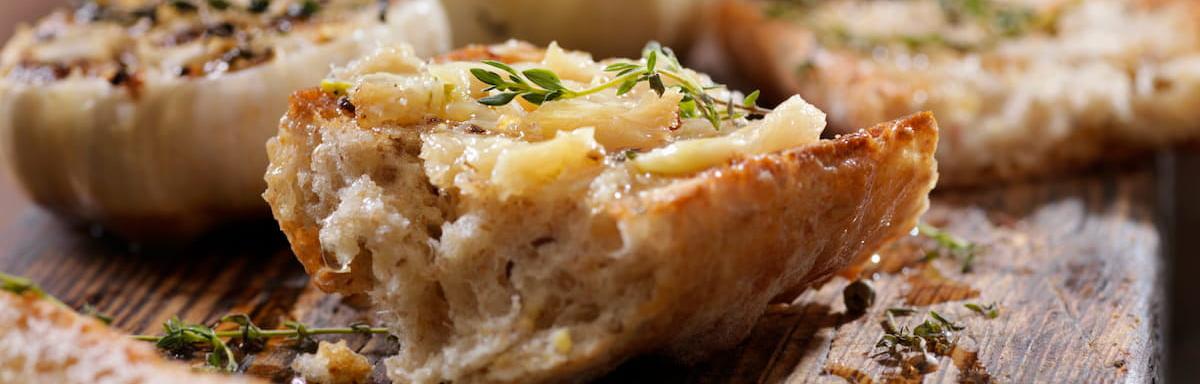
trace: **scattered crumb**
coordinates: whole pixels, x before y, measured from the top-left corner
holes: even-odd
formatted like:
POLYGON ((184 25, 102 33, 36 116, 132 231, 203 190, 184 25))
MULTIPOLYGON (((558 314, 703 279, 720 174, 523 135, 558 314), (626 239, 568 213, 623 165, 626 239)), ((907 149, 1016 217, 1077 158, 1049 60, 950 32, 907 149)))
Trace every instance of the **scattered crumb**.
POLYGON ((365 383, 372 371, 372 366, 368 360, 347 347, 346 343, 343 339, 335 344, 321 341, 315 354, 304 354, 297 357, 292 364, 292 369, 309 383, 328 384, 350 384, 365 383))
POLYGON ((1120 359, 1111 363, 1111 366, 1116 369, 1123 372, 1127 364, 1125 359, 1120 359))

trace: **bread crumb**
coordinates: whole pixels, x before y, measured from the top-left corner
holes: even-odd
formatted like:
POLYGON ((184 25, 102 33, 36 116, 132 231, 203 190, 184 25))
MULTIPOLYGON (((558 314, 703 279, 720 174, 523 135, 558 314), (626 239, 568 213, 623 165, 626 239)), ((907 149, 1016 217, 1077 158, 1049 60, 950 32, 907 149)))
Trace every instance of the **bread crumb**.
POLYGON ((330 384, 344 384, 365 383, 372 370, 372 365, 365 357, 348 348, 345 341, 341 340, 336 343, 321 341, 315 354, 306 354, 298 356, 292 363, 292 369, 309 383, 330 384))
POLYGON ((569 354, 573 346, 573 342, 570 333, 568 329, 563 328, 555 331, 551 334, 550 338, 555 351, 560 354, 569 354))

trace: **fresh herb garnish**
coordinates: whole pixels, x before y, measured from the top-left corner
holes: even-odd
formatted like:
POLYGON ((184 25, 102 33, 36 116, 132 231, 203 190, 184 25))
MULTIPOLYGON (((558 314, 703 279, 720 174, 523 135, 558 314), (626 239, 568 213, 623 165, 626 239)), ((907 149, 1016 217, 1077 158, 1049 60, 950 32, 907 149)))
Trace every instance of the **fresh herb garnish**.
POLYGON ((885 333, 876 344, 874 348, 883 350, 873 356, 878 357, 886 356, 898 361, 907 361, 904 356, 911 353, 946 355, 954 348, 955 342, 953 332, 961 331, 966 328, 949 320, 935 311, 930 311, 927 318, 920 324, 911 330, 897 326, 892 311, 885 312, 886 318, 880 323, 885 333))
POLYGON ((500 92, 478 100, 482 104, 492 106, 506 105, 518 97, 536 105, 555 100, 582 97, 615 87, 617 95, 628 93, 638 84, 644 83, 661 97, 668 88, 676 88, 683 96, 679 105, 681 118, 702 117, 711 123, 714 128, 719 130, 722 121, 740 118, 748 115, 764 115, 771 111, 755 105, 759 92, 754 91, 739 104, 730 99, 719 100, 710 95, 708 91, 719 87, 703 84, 685 71, 675 55, 670 49, 652 42, 643 51, 643 58, 638 61, 622 61, 607 66, 604 71, 614 74, 615 78, 603 84, 583 90, 572 90, 563 85, 560 79, 554 72, 544 69, 531 69, 519 72, 510 66, 501 62, 486 60, 481 63, 501 71, 497 72, 483 68, 475 68, 470 70, 474 77, 488 86, 485 90, 500 92))
MULTIPOLYGON (((131 336, 136 340, 154 342, 158 348, 176 357, 186 357, 200 351, 206 351, 205 364, 210 367, 229 372, 237 371, 238 363, 232 348, 223 340, 228 339, 240 346, 243 352, 260 350, 270 338, 289 338, 302 347, 317 345, 312 336, 320 335, 349 334, 387 334, 389 329, 372 327, 364 324, 353 324, 347 327, 331 328, 314 328, 302 323, 291 321, 284 322, 284 329, 264 330, 255 325, 246 314, 235 314, 221 317, 213 327, 187 323, 174 316, 163 324, 163 334, 158 336, 146 335, 131 336), (223 324, 236 324, 236 329, 220 331, 215 330, 223 324)), ((0 273, 0 290, 20 295, 31 294, 40 299, 70 310, 62 301, 47 293, 27 278, 0 273)), ((112 318, 96 311, 93 306, 84 306, 83 313, 107 324, 111 323, 112 318)))
POLYGON ((90 304, 85 304, 80 311, 82 315, 86 316, 91 317, 101 322, 106 325, 111 325, 114 319, 109 315, 101 312, 94 306, 90 304))
POLYGON ((853 282, 846 286, 843 291, 843 297, 844 303, 847 309, 847 313, 854 314, 861 314, 874 304, 876 296, 874 289, 868 282, 860 279, 853 282))
POLYGON ((986 305, 982 305, 974 303, 968 303, 964 304, 964 307, 983 316, 988 319, 996 319, 999 315, 999 308, 998 304, 994 302, 986 305))
MULTIPOLYGON (((206 365, 223 371, 232 372, 236 371, 238 367, 236 358, 232 350, 211 328, 200 325, 185 323, 175 316, 164 323, 164 336, 152 338, 157 348, 169 352, 176 357, 186 357, 199 350, 208 349, 205 360, 206 365)), ((141 337, 134 337, 141 340, 148 340, 141 337)))
POLYGON ((317 342, 311 336, 338 334, 388 334, 387 328, 375 328, 360 324, 336 328, 315 328, 299 322, 290 321, 284 322, 284 329, 264 330, 256 326, 246 314, 236 314, 222 317, 214 327, 186 323, 175 317, 164 323, 164 332, 161 336, 142 335, 132 336, 137 340, 154 342, 158 348, 174 356, 185 357, 199 351, 207 351, 205 361, 207 366, 230 372, 237 370, 238 363, 229 343, 222 341, 227 338, 241 345, 244 351, 260 350, 270 338, 288 338, 304 349, 310 349, 317 342), (237 329, 221 331, 215 329, 224 324, 237 324, 237 329))
POLYGON ((974 243, 967 241, 926 223, 919 223, 916 229, 917 233, 935 241, 937 245, 937 249, 929 250, 924 257, 928 261, 944 256, 950 256, 960 261, 962 265, 962 273, 968 273, 972 271, 976 257, 981 252, 981 247, 974 243))

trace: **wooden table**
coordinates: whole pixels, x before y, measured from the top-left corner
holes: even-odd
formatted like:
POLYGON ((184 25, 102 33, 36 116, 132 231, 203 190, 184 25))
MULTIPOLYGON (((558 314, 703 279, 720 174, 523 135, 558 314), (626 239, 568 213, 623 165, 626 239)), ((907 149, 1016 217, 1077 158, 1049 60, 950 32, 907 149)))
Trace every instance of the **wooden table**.
MULTIPOLYGON (((897 319, 902 325, 914 326, 928 310, 936 310, 967 326, 957 334, 957 352, 939 359, 939 369, 923 378, 925 382, 1145 382, 1158 373, 1161 344, 1160 231, 1156 229, 1156 178, 1150 168, 1122 170, 993 190, 938 192, 927 220, 986 247, 971 273, 961 273, 961 261, 942 258, 928 263, 909 257, 920 250, 898 245, 887 253, 874 283, 879 301, 862 316, 845 315, 840 293, 848 281, 838 278, 806 293, 790 306, 780 306, 764 317, 743 345, 690 368, 652 357, 641 357, 624 365, 601 382, 865 382, 920 381, 894 375, 897 368, 871 356, 882 331, 879 323, 886 307, 914 307, 920 314, 897 319), (1000 303, 1000 317, 990 320, 963 308, 965 302, 1000 303)), ((346 299, 314 291, 275 227, 269 222, 226 229, 183 247, 148 249, 65 225, 36 208, 27 207, 0 237, 0 271, 28 276, 71 305, 91 304, 115 318, 114 327, 130 332, 153 333, 166 318, 176 315, 193 322, 210 322, 230 312, 247 312, 262 326, 275 326, 284 318, 295 318, 318 325, 343 325, 367 318, 346 299)), ((279 346, 244 360, 246 372, 283 381, 292 377, 286 367, 295 351, 279 346)), ((384 337, 352 336, 349 342, 375 360, 398 348, 384 337)))

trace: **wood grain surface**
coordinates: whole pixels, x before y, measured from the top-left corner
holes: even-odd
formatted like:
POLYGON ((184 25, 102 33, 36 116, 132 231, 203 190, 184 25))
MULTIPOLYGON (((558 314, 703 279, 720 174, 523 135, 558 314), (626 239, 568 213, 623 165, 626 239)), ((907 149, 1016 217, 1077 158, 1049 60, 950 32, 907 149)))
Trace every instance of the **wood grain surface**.
MULTIPOLYGON (((945 257, 924 263, 921 239, 908 239, 882 253, 881 264, 865 266, 878 294, 877 303, 863 315, 847 315, 840 295, 848 280, 838 277, 767 313, 743 345, 694 366, 684 366, 650 356, 639 357, 623 365, 600 382, 759 383, 864 382, 1147 382, 1158 370, 1160 343, 1160 237, 1155 225, 1155 178, 1149 169, 1134 169, 992 190, 938 193, 927 220, 986 247, 969 274, 961 272, 961 261, 945 257), (919 314, 896 319, 911 328, 933 309, 967 326, 956 334, 957 349, 938 360, 938 370, 923 377, 903 376, 894 362, 872 356, 882 330, 879 324, 887 307, 915 307, 919 314), (962 307, 963 302, 999 303, 1000 317, 989 320, 962 307)), ((233 227, 175 248, 134 246, 85 228, 73 228, 32 207, 0 237, 0 271, 28 276, 71 305, 91 304, 115 318, 114 327, 132 333, 154 333, 165 319, 175 315, 194 322, 210 322, 229 312, 245 312, 265 327, 290 317, 317 325, 343 325, 369 319, 369 313, 356 306, 362 299, 321 294, 312 288, 275 227, 269 222, 233 227)), ((243 361, 245 372, 285 382, 293 376, 286 367, 297 351, 285 345, 276 345, 243 361)), ((349 343, 376 361, 399 348, 385 337, 352 336, 349 343)), ((379 365, 374 380, 385 381, 379 365)))

